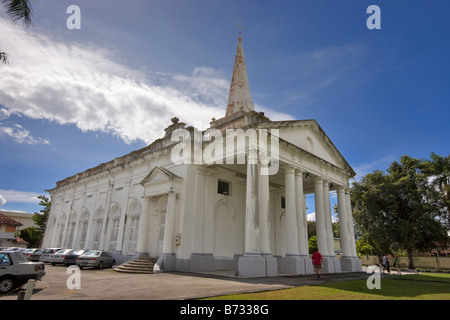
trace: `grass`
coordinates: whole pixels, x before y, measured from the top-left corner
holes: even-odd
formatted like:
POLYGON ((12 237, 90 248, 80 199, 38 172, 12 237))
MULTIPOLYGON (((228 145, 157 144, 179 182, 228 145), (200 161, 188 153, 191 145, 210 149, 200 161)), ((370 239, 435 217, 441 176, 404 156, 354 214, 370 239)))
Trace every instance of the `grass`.
POLYGON ((450 274, 429 273, 423 274, 385 277, 381 277, 381 289, 367 289, 366 280, 357 280, 333 282, 321 285, 313 286, 305 286, 282 290, 224 296, 209 298, 216 300, 450 300, 450 274))

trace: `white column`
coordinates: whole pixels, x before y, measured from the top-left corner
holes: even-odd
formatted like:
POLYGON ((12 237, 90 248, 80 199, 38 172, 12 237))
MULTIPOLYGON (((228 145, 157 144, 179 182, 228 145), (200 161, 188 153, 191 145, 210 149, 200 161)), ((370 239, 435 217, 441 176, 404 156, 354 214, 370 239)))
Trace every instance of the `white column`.
POLYGON ((137 252, 139 256, 148 256, 149 254, 147 236, 149 232, 148 228, 149 224, 149 218, 150 198, 143 198, 142 205, 142 210, 139 219, 139 224, 137 244, 137 252))
POLYGON ((296 173, 296 200, 297 220, 298 238, 299 254, 307 256, 308 254, 308 238, 307 231, 306 210, 305 197, 303 189, 303 172, 300 170, 296 170, 295 175, 296 173))
POLYGON ((346 199, 345 190, 343 186, 339 186, 337 190, 338 202, 338 206, 339 218, 341 245, 342 253, 342 257, 347 257, 352 256, 351 251, 351 247, 349 235, 348 230, 348 221, 346 203, 346 199))
POLYGON ((326 232, 326 228, 325 219, 324 208, 323 181, 320 177, 316 177, 314 181, 315 203, 316 225, 317 242, 318 250, 322 255, 327 255, 328 251, 326 232))
POLYGON ((243 256, 238 259, 238 271, 240 276, 249 277, 263 277, 267 275, 266 260, 265 258, 261 256, 259 244, 259 227, 260 229, 258 210, 258 185, 257 181, 258 177, 258 160, 256 150, 250 150, 248 155, 247 164, 246 198, 245 240, 245 251, 243 256))
POLYGON ((295 176, 295 172, 294 168, 289 166, 285 168, 285 205, 286 237, 286 255, 299 255, 297 224, 296 209, 296 195, 295 176))
POLYGON ((194 231, 193 238, 193 253, 199 254, 204 252, 204 245, 203 247, 204 239, 204 223, 205 201, 205 172, 204 168, 200 167, 196 171, 195 195, 194 214, 194 222, 193 227, 194 231))
POLYGON ((342 269, 344 271, 348 271, 353 272, 358 271, 362 271, 362 265, 361 260, 358 259, 356 252, 355 242, 355 238, 353 226, 353 222, 349 190, 339 186, 338 191, 338 202, 340 225, 341 234, 341 238, 342 256, 340 260, 342 269))
POLYGON ((259 231, 259 226, 257 222, 258 191, 257 190, 257 173, 258 175, 257 156, 256 151, 252 150, 249 153, 247 167, 246 195, 246 210, 245 233, 245 253, 259 253, 258 237, 257 234, 259 231))
POLYGON ((163 250, 163 254, 172 255, 174 252, 174 247, 175 233, 174 235, 175 227, 176 199, 176 195, 172 190, 168 194, 168 199, 166 216, 164 236, 163 250))
POLYGON ((268 158, 264 155, 260 155, 260 167, 258 179, 258 204, 259 218, 260 228, 259 233, 260 250, 262 254, 271 254, 270 241, 269 209, 269 203, 270 199, 269 190, 269 177, 266 173, 268 172, 268 158))
POLYGON ((350 194, 350 190, 347 189, 345 193, 346 197, 346 201, 347 221, 349 237, 350 241, 349 240, 350 245, 351 255, 355 257, 357 256, 356 250, 355 239, 354 229, 352 213, 351 201, 350 194))
POLYGON ((325 221, 326 225, 327 241, 328 255, 333 256, 335 256, 334 247, 334 243, 332 226, 331 209, 330 201, 329 186, 329 182, 324 180, 323 182, 324 194, 324 205, 325 221))

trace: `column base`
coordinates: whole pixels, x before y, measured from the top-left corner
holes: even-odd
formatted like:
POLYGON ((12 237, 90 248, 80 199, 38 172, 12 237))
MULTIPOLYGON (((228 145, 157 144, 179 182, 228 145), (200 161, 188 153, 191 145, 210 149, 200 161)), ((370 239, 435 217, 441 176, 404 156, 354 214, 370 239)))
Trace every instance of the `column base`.
POLYGON ((150 256, 148 252, 137 252, 134 257, 135 258, 139 259, 140 258, 149 258, 150 256))
POLYGON ((159 258, 158 259, 156 264, 158 265, 159 269, 159 270, 163 270, 165 272, 175 271, 175 264, 176 258, 174 254, 171 254, 163 253, 161 257, 159 258))
POLYGON ((278 275, 278 264, 277 259, 270 254, 262 254, 263 258, 265 258, 266 268, 266 275, 264 276, 270 277, 274 277, 278 275))
POLYGON ((323 265, 322 272, 325 273, 341 273, 342 271, 341 264, 337 257, 335 256, 329 256, 331 255, 326 256, 324 255, 322 261, 323 259, 323 265))
POLYGON ((298 275, 313 274, 313 267, 311 259, 307 256, 297 255, 287 255, 279 260, 279 269, 280 273, 284 273, 298 275))
POLYGON ((244 256, 240 257, 238 261, 238 275, 242 277, 247 277, 251 278, 256 277, 266 277, 266 259, 259 253, 244 253, 244 256))
POLYGON ((211 271, 216 269, 216 263, 214 257, 212 253, 208 254, 209 253, 192 253, 190 257, 190 270, 193 271, 211 271))
POLYGON ((358 272, 362 271, 362 263, 360 259, 356 257, 350 256, 343 256, 340 260, 342 272, 358 272))

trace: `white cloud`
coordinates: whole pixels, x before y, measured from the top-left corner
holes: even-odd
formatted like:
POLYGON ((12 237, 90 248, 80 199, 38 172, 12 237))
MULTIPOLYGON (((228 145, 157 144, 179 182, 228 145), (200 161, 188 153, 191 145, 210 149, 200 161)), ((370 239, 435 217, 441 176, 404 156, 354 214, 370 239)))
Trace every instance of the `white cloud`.
MULTIPOLYGON (((316 214, 317 213, 313 212, 309 214, 307 214, 307 221, 315 222, 316 220, 316 214)), ((333 223, 339 222, 338 221, 338 220, 336 216, 332 215, 331 214, 332 222, 333 223)))
POLYGON ((7 201, 0 193, 0 208, 7 203, 7 201))
MULTIPOLYGON (((115 134, 127 142, 142 140, 149 143, 160 137, 174 115, 189 125, 200 122, 207 127, 212 117, 219 118, 224 115, 228 96, 229 82, 220 71, 203 66, 195 68, 191 76, 159 73, 149 74, 127 68, 121 61, 116 52, 79 43, 57 41, 30 29, 25 30, 19 25, 15 25, 0 17, 0 30, 2 30, 2 49, 8 53, 9 64, 2 66, 0 82, 0 102, 12 112, 36 119, 46 119, 62 124, 74 124, 82 131, 100 131, 115 134)), ((3 130, 3 134, 26 140, 27 133, 24 128, 7 126, 3 130)))
POLYGON ((316 216, 315 212, 311 212, 313 213, 307 214, 307 221, 314 221, 314 222, 316 221, 316 217, 314 216, 316 216))
POLYGON ((353 178, 358 182, 361 178, 369 173, 371 173, 376 170, 386 170, 391 162, 393 162, 395 158, 395 156, 389 155, 391 156, 386 156, 379 159, 374 160, 370 162, 364 163, 358 165, 353 167, 354 171, 358 174, 353 178))
POLYGON ((347 77, 345 82, 343 79, 350 74, 361 69, 367 55, 367 50, 364 45, 349 44, 347 45, 333 45, 312 51, 294 55, 286 58, 283 62, 288 69, 300 68, 302 72, 289 72, 296 77, 294 82, 300 84, 296 89, 284 92, 286 102, 295 103, 309 103, 321 99, 320 93, 324 88, 345 84, 346 90, 360 86, 364 80, 359 71, 357 77, 353 77, 353 81, 347 77))
POLYGON ((18 124, 14 124, 11 126, 2 126, 0 122, 0 137, 3 136, 8 136, 18 143, 35 144, 50 144, 50 141, 48 139, 38 138, 33 137, 30 133, 30 131, 24 128, 20 125, 18 124))
MULTIPOLYGON (((1 202, 2 197, 5 201, 15 203, 38 203, 41 201, 37 198, 39 194, 31 192, 27 192, 14 190, 4 190, 0 189, 0 200, 1 202)), ((7 202, 3 203, 4 204, 7 202)))

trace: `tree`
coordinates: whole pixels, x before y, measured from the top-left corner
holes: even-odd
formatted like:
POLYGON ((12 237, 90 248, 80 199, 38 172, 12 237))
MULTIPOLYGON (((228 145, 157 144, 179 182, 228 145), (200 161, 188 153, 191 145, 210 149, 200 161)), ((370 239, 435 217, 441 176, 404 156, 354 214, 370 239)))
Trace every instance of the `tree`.
POLYGON ((42 239, 42 234, 34 227, 23 228, 19 233, 19 237, 28 242, 28 246, 32 248, 35 248, 39 246, 40 242, 42 239))
POLYGON ((448 230, 448 214, 441 195, 428 181, 428 175, 423 172, 423 161, 407 156, 401 156, 400 162, 394 161, 389 167, 386 174, 380 170, 367 175, 358 182, 353 182, 352 195, 352 201, 354 205, 354 217, 360 232, 367 240, 368 244, 375 248, 379 254, 387 253, 394 249, 405 249, 408 254, 410 268, 414 269, 412 254, 414 250, 425 251, 435 247, 436 243, 445 244, 449 243, 448 230))
MULTIPOLYGON (((2 3, 6 10, 6 14, 11 17, 14 22, 20 21, 21 19, 26 26, 34 25, 31 18, 32 14, 32 2, 35 0, 1 0, 1 4, 2 3)), ((0 61, 6 64, 8 61, 6 52, 0 52, 0 61)))
POLYGON ((310 237, 308 243, 308 249, 310 254, 311 254, 318 250, 317 242, 317 238, 314 234, 314 236, 310 237))
POLYGON ((35 212, 32 218, 36 226, 37 227, 31 227, 25 228, 21 230, 19 236, 23 239, 28 242, 30 247, 38 247, 42 240, 45 232, 47 220, 51 204, 51 202, 45 195, 41 195, 37 198, 41 200, 39 204, 44 208, 40 210, 40 214, 35 212))
POLYGON ((48 216, 50 210, 51 202, 46 196, 42 195, 36 197, 41 200, 39 204, 40 205, 44 208, 40 210, 40 214, 35 212, 32 219, 37 226, 37 230, 42 233, 42 236, 44 234, 46 227, 48 216))

